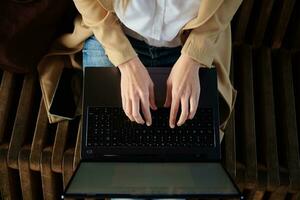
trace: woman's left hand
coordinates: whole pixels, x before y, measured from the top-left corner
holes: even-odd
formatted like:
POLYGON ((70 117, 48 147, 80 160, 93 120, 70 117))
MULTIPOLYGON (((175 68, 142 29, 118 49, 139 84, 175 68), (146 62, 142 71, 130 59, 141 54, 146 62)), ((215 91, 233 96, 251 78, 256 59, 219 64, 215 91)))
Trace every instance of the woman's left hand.
POLYGON ((173 129, 175 126, 177 113, 178 113, 179 106, 181 103, 181 112, 180 117, 177 123, 177 126, 181 126, 188 119, 192 119, 194 116, 197 110, 200 93, 199 69, 204 66, 199 63, 186 55, 181 55, 173 67, 167 81, 167 90, 166 99, 164 107, 171 107, 170 111, 169 126, 173 129))

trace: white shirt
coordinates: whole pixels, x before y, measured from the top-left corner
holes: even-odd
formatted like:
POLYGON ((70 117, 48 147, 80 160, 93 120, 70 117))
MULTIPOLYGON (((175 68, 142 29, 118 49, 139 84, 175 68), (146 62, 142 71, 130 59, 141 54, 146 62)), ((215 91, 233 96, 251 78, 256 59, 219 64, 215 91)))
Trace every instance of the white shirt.
POLYGON ((181 45, 180 37, 178 34, 181 28, 189 21, 197 16, 201 0, 130 0, 125 10, 123 9, 122 4, 120 0, 115 0, 114 7, 116 14, 122 23, 124 32, 129 35, 138 39, 143 40, 150 45, 159 47, 163 46, 168 47, 173 47, 181 45))

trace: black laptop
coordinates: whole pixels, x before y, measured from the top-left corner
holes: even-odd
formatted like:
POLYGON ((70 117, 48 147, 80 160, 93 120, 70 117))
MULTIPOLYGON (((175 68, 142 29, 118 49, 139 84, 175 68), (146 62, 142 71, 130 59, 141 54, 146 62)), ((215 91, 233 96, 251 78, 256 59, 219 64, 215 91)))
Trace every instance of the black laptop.
POLYGON ((128 119, 122 109, 120 87, 120 73, 117 67, 85 67, 84 73, 83 127, 82 134, 81 161, 66 188, 63 197, 81 198, 85 197, 108 198, 182 198, 197 197, 214 198, 219 197, 244 199, 239 190, 221 163, 220 141, 219 134, 219 116, 218 103, 217 76, 215 68, 199 70, 201 93, 198 108, 194 119, 188 120, 181 127, 169 128, 169 109, 163 107, 166 91, 166 81, 171 69, 162 67, 152 68, 147 68, 155 86, 155 97, 158 107, 158 111, 152 111, 152 125, 149 127, 132 122, 128 119))

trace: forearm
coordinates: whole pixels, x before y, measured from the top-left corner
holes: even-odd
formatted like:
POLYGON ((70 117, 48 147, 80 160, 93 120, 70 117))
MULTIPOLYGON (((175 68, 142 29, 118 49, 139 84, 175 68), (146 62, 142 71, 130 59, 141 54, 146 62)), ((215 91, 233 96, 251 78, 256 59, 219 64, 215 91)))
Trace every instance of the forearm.
POLYGON ((225 0, 222 4, 218 9, 205 23, 191 31, 182 49, 181 53, 187 55, 195 60, 200 63, 208 67, 211 67, 216 53, 217 53, 216 44, 218 40, 219 36, 230 24, 232 18, 243 0, 225 0))
POLYGON ((119 23, 118 19, 114 13, 106 11, 102 6, 97 0, 74 0, 76 7, 82 16, 83 22, 86 26, 90 27, 98 41, 103 45, 104 49, 110 60, 115 66, 117 66, 137 56, 134 50, 126 36, 123 31, 119 23))

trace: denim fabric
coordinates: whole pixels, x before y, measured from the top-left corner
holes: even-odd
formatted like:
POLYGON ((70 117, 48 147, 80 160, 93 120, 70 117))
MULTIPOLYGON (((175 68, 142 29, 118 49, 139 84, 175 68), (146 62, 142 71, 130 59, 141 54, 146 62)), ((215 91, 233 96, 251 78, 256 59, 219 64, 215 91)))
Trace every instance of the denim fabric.
MULTIPOLYGON (((172 48, 164 47, 154 47, 149 45, 142 41, 135 39, 131 37, 127 36, 131 44, 135 50, 142 63, 147 67, 172 67, 175 63, 179 57, 181 53, 181 46, 172 48)), ((109 67, 113 66, 113 65, 108 58, 101 44, 97 40, 94 35, 86 40, 82 51, 83 53, 83 67, 109 67)))
POLYGON ((113 65, 108 58, 102 46, 96 39, 94 36, 92 36, 86 40, 82 51, 83 55, 83 67, 113 67, 113 65))

